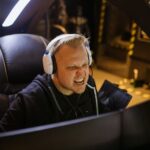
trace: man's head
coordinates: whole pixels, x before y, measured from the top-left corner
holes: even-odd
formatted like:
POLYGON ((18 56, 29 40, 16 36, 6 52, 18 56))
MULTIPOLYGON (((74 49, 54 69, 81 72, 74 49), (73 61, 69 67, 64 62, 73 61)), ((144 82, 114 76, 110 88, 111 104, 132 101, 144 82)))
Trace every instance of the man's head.
POLYGON ((89 49, 89 43, 87 39, 83 36, 78 34, 64 34, 57 37, 50 42, 47 47, 47 51, 45 55, 43 57, 43 63, 44 69, 47 74, 53 74, 52 77, 53 80, 55 85, 59 91, 60 91, 64 94, 69 95, 73 93, 80 93, 84 92, 89 75, 89 65, 91 65, 92 61, 91 53, 89 49))

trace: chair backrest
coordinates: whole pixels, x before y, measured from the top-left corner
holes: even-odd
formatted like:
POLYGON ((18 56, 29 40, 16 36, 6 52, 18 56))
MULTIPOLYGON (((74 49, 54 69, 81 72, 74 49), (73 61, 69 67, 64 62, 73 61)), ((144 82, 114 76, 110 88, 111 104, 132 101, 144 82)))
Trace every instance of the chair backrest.
POLYGON ((0 107, 0 112, 3 112, 2 108, 6 109, 8 105, 7 103, 9 95, 15 94, 23 88, 32 81, 34 77, 38 74, 42 74, 43 72, 42 57, 48 43, 48 40, 43 37, 38 35, 28 34, 14 34, 10 35, 4 36, 0 38, 0 104, 4 107, 0 107))
POLYGON ((8 35, 0 38, 0 93, 11 94, 15 93, 17 91, 26 84, 27 84, 38 74, 42 74, 43 72, 42 60, 42 56, 44 53, 44 51, 48 42, 45 38, 42 37, 37 35, 27 34, 14 34, 12 35, 8 35))

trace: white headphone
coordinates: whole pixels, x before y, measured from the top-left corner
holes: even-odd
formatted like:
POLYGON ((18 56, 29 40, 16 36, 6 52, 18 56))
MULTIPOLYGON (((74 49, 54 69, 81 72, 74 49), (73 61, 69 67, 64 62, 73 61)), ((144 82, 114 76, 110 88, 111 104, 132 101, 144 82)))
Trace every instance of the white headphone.
MULTIPOLYGON (((57 68, 56 62, 54 54, 58 47, 64 42, 63 39, 68 39, 68 40, 75 37, 79 37, 83 35, 75 34, 63 34, 61 35, 60 35, 55 38, 49 43, 43 56, 43 66, 45 73, 50 74, 52 74, 56 72, 57 68), (61 41, 62 39, 62 43, 61 41), (59 41, 59 45, 58 43, 59 41)), ((85 45, 87 52, 88 55, 89 67, 92 63, 92 56, 89 45, 89 44, 88 40, 85 44, 85 45)))

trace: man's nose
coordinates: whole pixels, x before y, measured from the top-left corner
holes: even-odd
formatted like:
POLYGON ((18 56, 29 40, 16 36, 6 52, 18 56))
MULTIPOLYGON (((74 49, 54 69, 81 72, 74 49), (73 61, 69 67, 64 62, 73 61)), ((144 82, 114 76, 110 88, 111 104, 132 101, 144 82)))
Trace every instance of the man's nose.
POLYGON ((77 74, 80 75, 84 74, 85 72, 85 68, 83 67, 79 67, 77 70, 77 74))

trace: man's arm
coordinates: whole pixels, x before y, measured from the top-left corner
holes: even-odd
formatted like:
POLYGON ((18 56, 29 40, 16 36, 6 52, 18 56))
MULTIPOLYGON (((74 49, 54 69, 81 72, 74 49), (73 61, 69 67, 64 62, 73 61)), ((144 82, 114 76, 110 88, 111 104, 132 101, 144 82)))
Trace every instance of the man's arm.
POLYGON ((127 106, 130 101, 132 97, 131 95, 127 93, 128 92, 119 88, 114 84, 107 80, 105 80, 102 86, 98 92, 98 95, 99 103, 101 103, 103 109, 101 110, 104 112, 108 112, 117 110, 122 109, 123 109, 127 106))
POLYGON ((17 96, 10 105, 8 109, 0 121, 0 132, 8 131, 13 130, 14 130, 18 129, 23 128, 24 123, 25 119, 24 120, 25 116, 25 109, 23 101, 21 97, 19 96, 17 96))

